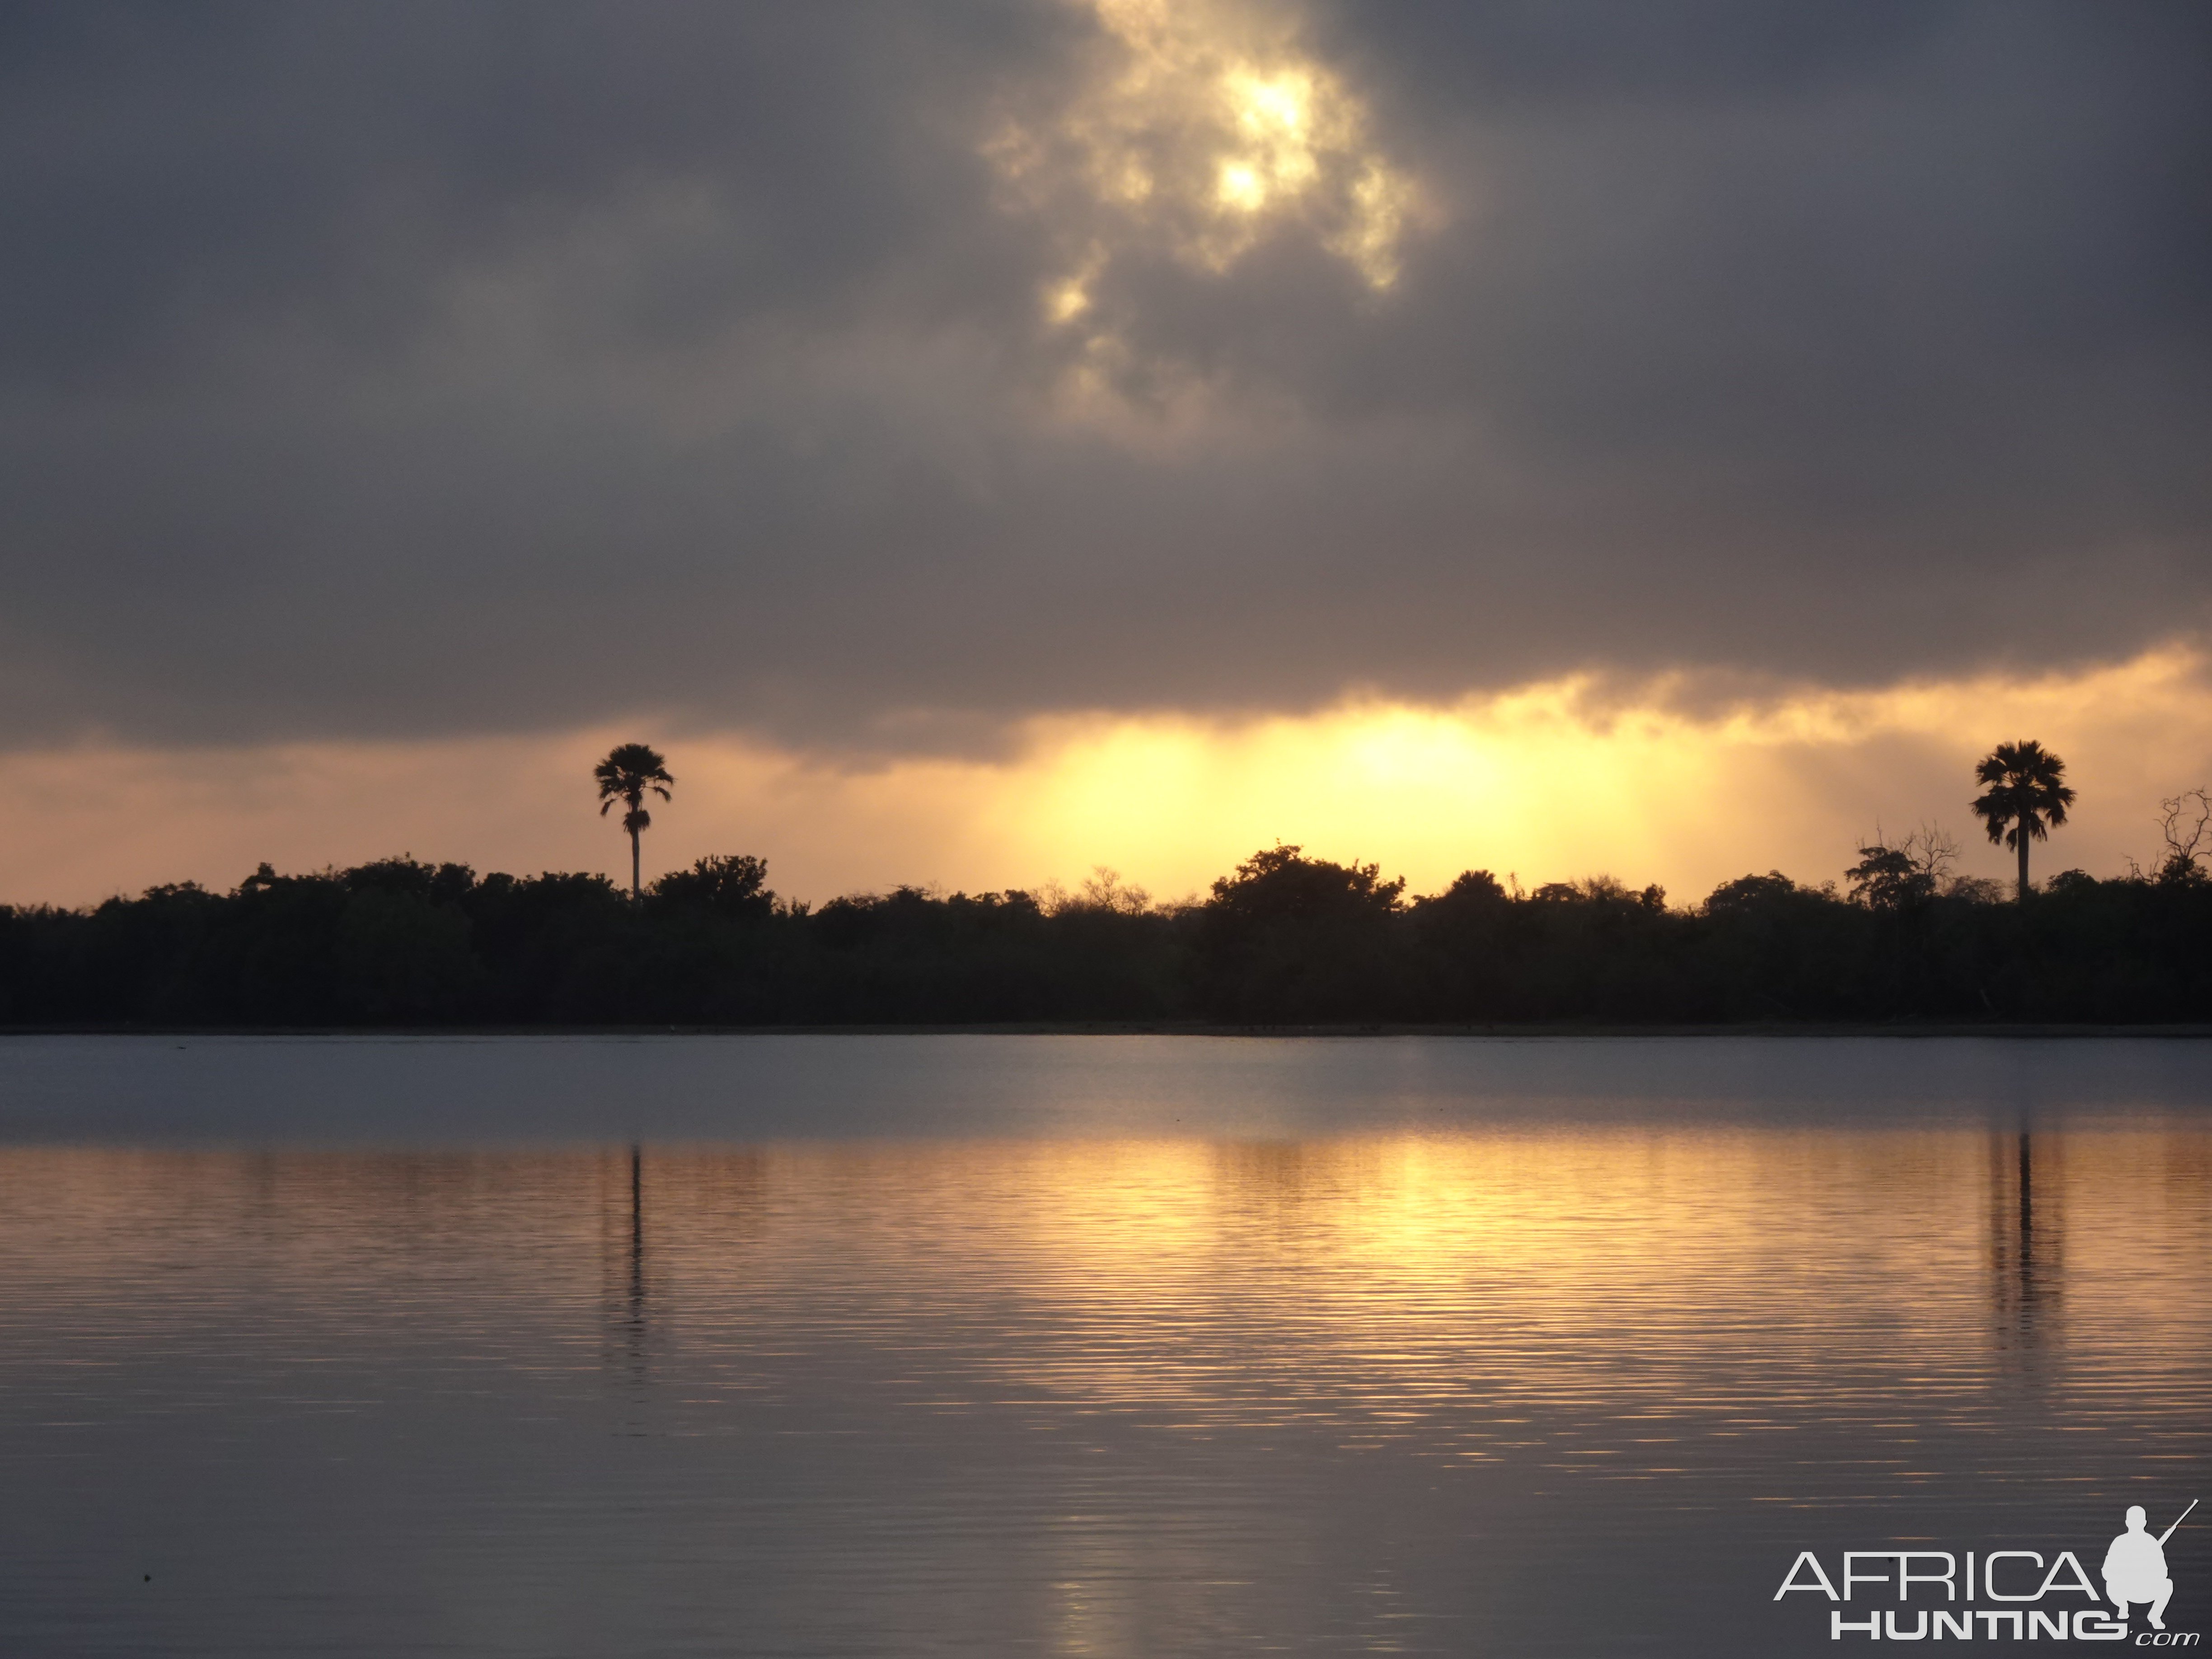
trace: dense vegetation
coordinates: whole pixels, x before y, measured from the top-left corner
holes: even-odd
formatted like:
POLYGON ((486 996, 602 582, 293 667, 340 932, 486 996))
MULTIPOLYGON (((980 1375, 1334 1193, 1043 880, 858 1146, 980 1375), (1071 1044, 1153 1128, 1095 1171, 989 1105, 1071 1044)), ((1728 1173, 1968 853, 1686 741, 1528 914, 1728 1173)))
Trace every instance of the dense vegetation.
POLYGON ((307 1026, 1191 1021, 1234 1024, 1865 1021, 2200 1021, 2212 1018, 2212 886, 2197 859, 2176 856, 2153 875, 2104 880, 2069 871, 2015 902, 1987 884, 1941 882, 1899 850, 1866 848, 1845 892, 1754 874, 1723 884, 1692 909, 1604 878, 1519 893, 1477 870, 1436 896, 1412 898, 1371 866, 1338 865, 1283 847, 1255 854, 1200 904, 1160 908, 1107 879, 1077 895, 893 893, 840 898, 816 908, 776 900, 757 859, 714 858, 654 883, 638 902, 599 875, 477 876, 465 866, 394 860, 325 873, 281 877, 264 866, 229 894, 171 885, 82 911, 0 908, 0 1024, 307 1026))

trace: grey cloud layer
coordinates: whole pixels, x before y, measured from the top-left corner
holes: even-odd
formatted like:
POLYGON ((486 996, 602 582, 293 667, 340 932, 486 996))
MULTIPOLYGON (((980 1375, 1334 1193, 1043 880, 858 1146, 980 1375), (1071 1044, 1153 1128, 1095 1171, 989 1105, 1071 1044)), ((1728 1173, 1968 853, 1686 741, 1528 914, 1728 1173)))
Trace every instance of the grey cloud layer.
POLYGON ((2207 623, 2212 430, 2212 24, 2197 5, 1351 7, 1306 13, 1302 49, 1365 104, 1372 146, 1421 184, 1430 210, 1382 293, 1293 219, 1217 271, 1141 240, 1103 246, 1056 200, 1014 201, 985 150, 1005 121, 1070 106, 1118 60, 1092 20, 1063 6, 580 7, 15 7, 0 27, 0 736, 33 742, 90 726, 173 738, 516 728, 655 709, 810 738, 927 742, 1042 708, 1303 705, 1356 684, 1436 696, 1582 665, 1862 678, 2118 653, 2207 623), (1111 356, 1089 360, 1038 298, 1079 255, 1111 356))

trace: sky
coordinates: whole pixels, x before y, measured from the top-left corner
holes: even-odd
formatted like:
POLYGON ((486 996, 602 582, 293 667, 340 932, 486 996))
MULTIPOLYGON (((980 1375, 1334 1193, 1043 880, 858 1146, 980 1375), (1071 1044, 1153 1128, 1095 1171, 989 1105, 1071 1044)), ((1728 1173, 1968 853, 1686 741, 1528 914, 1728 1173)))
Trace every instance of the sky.
POLYGON ((2008 868, 1967 814, 1972 761, 1998 740, 2037 737, 2065 757, 2081 804, 2039 866, 2113 873, 2157 854, 2159 800, 2212 780, 2212 15, 2191 0, 1462 4, 1017 0, 968 4, 71 4, 0 15, 0 902, 82 903, 146 885, 411 854, 492 868, 624 868, 628 846, 595 809, 588 767, 614 741, 653 742, 680 781, 646 842, 649 866, 753 851, 786 893, 1074 884, 1099 865, 1172 899, 1278 841, 1442 885, 1461 869, 1662 884, 1680 903, 1747 870, 1833 879, 1868 836, 1942 823, 1981 874, 2008 868))

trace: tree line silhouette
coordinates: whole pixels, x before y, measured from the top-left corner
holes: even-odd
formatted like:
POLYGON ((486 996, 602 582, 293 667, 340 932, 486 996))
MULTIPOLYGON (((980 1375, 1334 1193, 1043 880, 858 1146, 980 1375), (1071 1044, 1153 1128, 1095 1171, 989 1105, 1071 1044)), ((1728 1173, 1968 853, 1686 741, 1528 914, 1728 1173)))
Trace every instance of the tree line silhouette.
POLYGON ((1972 805, 1990 835, 2021 854, 2017 890, 1952 873, 1958 848, 1936 828, 1862 847, 1844 886, 1804 886, 1776 872, 1735 878, 1686 908, 1605 877, 1522 890, 1480 869, 1420 897, 1370 863, 1336 863, 1284 844, 1253 854, 1199 902, 1161 907, 1103 870, 1078 890, 945 894, 908 887, 809 905, 777 897, 758 857, 716 855, 647 884, 637 878, 644 794, 673 789, 664 758, 642 744, 623 744, 597 770, 603 809, 622 801, 634 859, 630 891, 597 874, 489 875, 404 857, 318 873, 281 875, 264 864, 229 894, 177 884, 81 910, 0 907, 0 1024, 355 1027, 1170 1023, 1216 1025, 1692 1024, 1788 1022, 2191 1022, 2212 1019, 2212 799, 2200 789, 2166 803, 2166 855, 2154 869, 2103 880, 2074 869, 2029 887, 2027 846, 2066 820, 2063 763, 2034 744, 2002 744, 1977 773, 1988 789, 1972 805))

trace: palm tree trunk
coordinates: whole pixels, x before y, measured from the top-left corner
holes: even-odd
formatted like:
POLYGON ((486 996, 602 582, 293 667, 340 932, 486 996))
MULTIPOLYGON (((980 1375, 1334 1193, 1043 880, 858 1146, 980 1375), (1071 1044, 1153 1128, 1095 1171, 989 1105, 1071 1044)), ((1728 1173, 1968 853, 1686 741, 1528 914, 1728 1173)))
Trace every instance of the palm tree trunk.
MULTIPOLYGON (((633 847, 633 875, 632 891, 633 905, 641 902, 640 872, 641 868, 640 831, 634 825, 629 831, 633 847)), ((2022 864, 2022 880, 2024 891, 2025 876, 2025 854, 2023 851, 2022 864)))
POLYGON ((2018 899, 2024 903, 2029 893, 2029 819, 2024 817, 2019 821, 2016 831, 2018 856, 2018 899))

